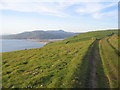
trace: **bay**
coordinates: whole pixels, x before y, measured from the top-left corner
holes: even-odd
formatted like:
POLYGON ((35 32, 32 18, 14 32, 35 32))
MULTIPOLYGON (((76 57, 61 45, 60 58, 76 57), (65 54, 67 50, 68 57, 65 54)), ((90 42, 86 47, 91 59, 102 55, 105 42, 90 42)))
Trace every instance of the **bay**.
POLYGON ((15 51, 27 49, 38 48, 42 47, 46 44, 44 43, 39 43, 28 40, 12 40, 8 39, 10 40, 2 39, 4 40, 0 40, 0 52, 6 52, 15 51))

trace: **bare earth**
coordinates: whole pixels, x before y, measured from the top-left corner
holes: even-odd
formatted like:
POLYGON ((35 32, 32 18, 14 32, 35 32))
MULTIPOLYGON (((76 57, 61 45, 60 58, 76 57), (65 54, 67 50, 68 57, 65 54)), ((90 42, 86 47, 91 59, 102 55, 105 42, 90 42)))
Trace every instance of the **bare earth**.
POLYGON ((99 40, 96 40, 93 45, 91 49, 90 54, 88 58, 89 60, 89 73, 90 71, 89 75, 88 86, 88 88, 97 88, 98 86, 97 79, 98 81, 97 77, 96 64, 99 59, 100 61, 99 51, 97 47, 97 44, 99 40))

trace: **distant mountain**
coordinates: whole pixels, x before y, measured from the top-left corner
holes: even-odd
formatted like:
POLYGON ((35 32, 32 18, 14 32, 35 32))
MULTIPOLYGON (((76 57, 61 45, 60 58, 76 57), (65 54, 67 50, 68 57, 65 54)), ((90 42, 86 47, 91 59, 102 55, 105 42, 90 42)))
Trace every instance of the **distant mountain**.
POLYGON ((25 32, 17 34, 5 35, 2 36, 2 39, 62 39, 70 37, 75 35, 79 33, 66 32, 62 30, 53 31, 49 31, 37 30, 38 31, 25 32))

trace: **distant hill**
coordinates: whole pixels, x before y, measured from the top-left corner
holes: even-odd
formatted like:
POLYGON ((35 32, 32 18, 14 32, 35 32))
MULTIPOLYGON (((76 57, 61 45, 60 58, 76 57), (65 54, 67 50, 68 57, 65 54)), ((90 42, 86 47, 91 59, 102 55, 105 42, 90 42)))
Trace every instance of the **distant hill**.
POLYGON ((5 35, 2 36, 3 39, 64 39, 75 35, 78 33, 66 32, 62 30, 52 31, 53 30, 49 31, 37 30, 38 31, 25 32, 17 34, 5 35))

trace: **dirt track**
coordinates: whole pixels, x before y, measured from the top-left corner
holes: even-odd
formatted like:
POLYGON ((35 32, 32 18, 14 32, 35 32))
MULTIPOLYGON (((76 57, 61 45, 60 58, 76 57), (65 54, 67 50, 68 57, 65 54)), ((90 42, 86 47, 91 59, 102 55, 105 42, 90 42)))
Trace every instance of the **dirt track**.
POLYGON ((96 64, 99 59, 100 61, 99 51, 98 47, 97 49, 98 45, 97 47, 99 40, 96 40, 93 44, 93 45, 90 50, 90 53, 88 57, 89 65, 89 73, 88 84, 88 88, 97 88, 98 86, 98 81, 96 68, 96 64))

